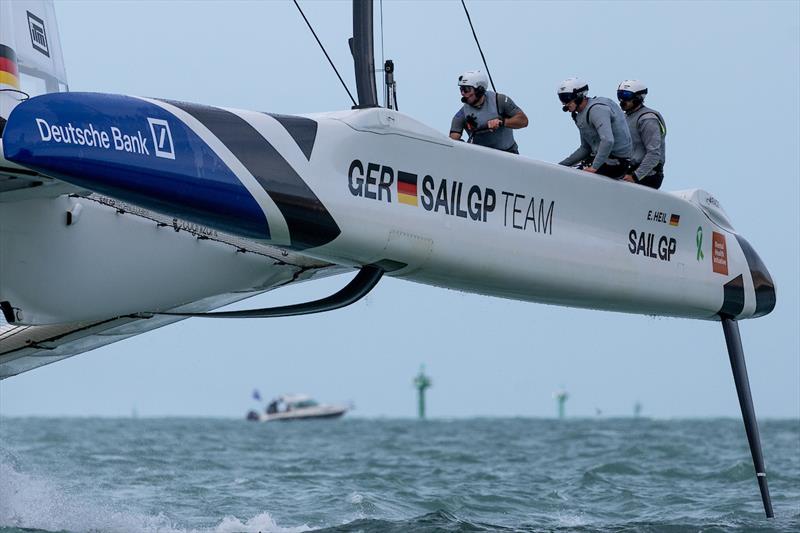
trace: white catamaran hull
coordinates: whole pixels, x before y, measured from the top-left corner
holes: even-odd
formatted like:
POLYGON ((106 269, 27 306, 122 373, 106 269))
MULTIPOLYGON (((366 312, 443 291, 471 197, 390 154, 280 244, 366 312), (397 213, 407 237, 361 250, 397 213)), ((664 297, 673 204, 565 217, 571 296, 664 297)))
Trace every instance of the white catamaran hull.
MULTIPOLYGON (((452 140, 398 112, 385 109, 358 110, 303 117, 293 117, 139 98, 83 93, 45 95, 20 104, 10 115, 2 146, 8 160, 67 182, 237 236, 331 263, 349 266, 377 265, 390 275, 438 286, 526 301, 656 315, 718 320, 720 314, 738 319, 764 315, 775 306, 774 288, 766 268, 745 240, 735 233, 715 198, 702 191, 667 193, 452 140)), ((132 300, 130 311, 161 311, 191 299, 191 295, 166 290, 163 298, 152 298, 149 303, 132 300)), ((37 315, 12 301, 25 321, 37 315)), ((25 271, 20 271, 12 285, 25 286, 25 271)), ((248 283, 264 283, 256 273, 248 283)))

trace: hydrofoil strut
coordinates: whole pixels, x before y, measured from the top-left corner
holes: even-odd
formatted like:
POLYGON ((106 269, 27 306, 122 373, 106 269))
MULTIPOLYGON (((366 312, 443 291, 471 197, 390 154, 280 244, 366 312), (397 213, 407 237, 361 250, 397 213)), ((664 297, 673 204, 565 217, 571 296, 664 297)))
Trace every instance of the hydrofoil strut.
POLYGON ((735 320, 723 316, 721 319, 727 346, 734 379, 746 432, 755 468, 757 479, 766 515, 769 519, 774 517, 764 464, 758 427, 753 404, 741 340, 738 325, 735 320))

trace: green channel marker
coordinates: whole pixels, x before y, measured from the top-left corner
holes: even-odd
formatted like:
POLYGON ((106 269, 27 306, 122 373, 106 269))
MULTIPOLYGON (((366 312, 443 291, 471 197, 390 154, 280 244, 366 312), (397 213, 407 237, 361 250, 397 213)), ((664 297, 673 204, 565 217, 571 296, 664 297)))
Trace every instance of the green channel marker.
POLYGON ((421 365, 420 371, 414 380, 414 384, 418 391, 418 415, 419 419, 425 419, 425 392, 432 384, 430 378, 424 374, 424 365, 421 365))

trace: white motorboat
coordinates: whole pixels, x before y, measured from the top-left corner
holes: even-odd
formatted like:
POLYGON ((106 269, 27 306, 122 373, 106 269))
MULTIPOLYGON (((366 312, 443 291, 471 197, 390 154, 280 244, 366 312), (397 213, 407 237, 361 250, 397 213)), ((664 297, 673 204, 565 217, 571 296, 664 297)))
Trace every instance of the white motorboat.
POLYGON ((247 415, 247 420, 267 422, 272 421, 306 420, 311 419, 336 418, 345 414, 352 407, 343 405, 320 404, 309 396, 302 394, 295 395, 283 395, 276 398, 267 405, 265 412, 261 413, 251 410, 247 415))

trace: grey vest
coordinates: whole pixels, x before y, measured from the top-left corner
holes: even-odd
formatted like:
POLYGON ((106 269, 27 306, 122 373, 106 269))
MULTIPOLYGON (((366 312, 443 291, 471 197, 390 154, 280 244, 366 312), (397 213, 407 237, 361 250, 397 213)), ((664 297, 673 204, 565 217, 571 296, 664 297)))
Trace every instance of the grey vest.
POLYGON ((487 124, 490 119, 501 118, 498 110, 496 93, 490 91, 486 91, 483 105, 479 108, 477 108, 465 103, 462 107, 462 111, 465 117, 474 116, 477 124, 476 131, 472 137, 473 144, 484 146, 501 150, 507 150, 512 147, 515 143, 513 132, 510 128, 501 127, 494 131, 487 130, 487 124))
POLYGON ((631 137, 623 111, 616 103, 605 97, 591 97, 583 111, 578 113, 573 117, 578 128, 582 139, 589 145, 593 154, 597 154, 601 139, 595 127, 588 121, 591 116, 593 108, 602 105, 610 109, 611 121, 610 128, 615 139, 609 155, 625 158, 630 158, 632 153, 632 146, 631 137))
POLYGON ((666 125, 664 120, 659 112, 642 105, 639 109, 625 116, 629 127, 633 144, 633 150, 632 163, 636 166, 642 165, 642 177, 650 173, 659 163, 663 166, 665 162, 665 147, 666 125), (651 153, 650 160, 645 161, 647 154, 647 147, 648 143, 654 143, 657 139, 647 139, 642 136, 644 129, 643 124, 649 119, 657 119, 658 123, 658 133, 660 136, 660 153, 651 153))

